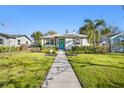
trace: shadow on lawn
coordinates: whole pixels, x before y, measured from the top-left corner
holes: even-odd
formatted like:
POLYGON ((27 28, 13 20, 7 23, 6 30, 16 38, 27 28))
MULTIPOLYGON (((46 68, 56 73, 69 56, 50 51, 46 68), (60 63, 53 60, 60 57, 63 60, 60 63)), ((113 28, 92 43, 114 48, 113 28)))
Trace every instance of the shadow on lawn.
POLYGON ((92 66, 99 66, 110 67, 117 68, 124 69, 124 67, 113 66, 109 65, 105 65, 92 63, 88 61, 82 63, 80 62, 76 62, 74 63, 81 64, 82 64, 81 67, 92 66))

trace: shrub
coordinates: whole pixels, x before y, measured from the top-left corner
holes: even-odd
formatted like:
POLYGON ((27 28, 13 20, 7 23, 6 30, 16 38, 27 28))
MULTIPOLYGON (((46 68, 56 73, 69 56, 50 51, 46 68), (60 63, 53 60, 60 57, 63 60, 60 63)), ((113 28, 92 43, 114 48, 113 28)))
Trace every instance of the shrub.
POLYGON ((29 45, 23 44, 20 46, 20 50, 26 50, 24 51, 28 50, 28 46, 29 45))
POLYGON ((106 46, 102 46, 100 50, 100 53, 103 54, 110 52, 109 51, 108 47, 106 46))
POLYGON ((41 52, 46 53, 50 52, 49 51, 49 48, 44 48, 44 50, 43 48, 41 52))
POLYGON ((74 53, 78 53, 79 51, 79 46, 75 46, 71 48, 74 53))
POLYGON ((12 47, 6 46, 0 46, 0 53, 8 52, 8 51, 12 52, 16 52, 20 50, 19 47, 10 46, 12 47))
POLYGON ((42 47, 42 48, 41 52, 46 53, 50 52, 50 49, 52 49, 54 53, 55 52, 59 49, 55 46, 50 46, 52 47, 42 47))
POLYGON ((77 46, 75 46, 70 49, 72 50, 69 50, 65 53, 69 53, 74 54, 72 53, 76 54, 89 53, 87 54, 100 53, 101 54, 108 53, 109 50, 107 46, 98 47, 88 46, 79 46, 81 47, 77 46))
POLYGON ((31 52, 41 52, 41 49, 38 47, 34 48, 31 48, 31 52))
POLYGON ((42 48, 41 52, 45 53, 46 56, 56 56, 57 55, 56 52, 58 49, 56 46, 51 46, 53 47, 42 47, 42 48), (50 49, 52 49, 52 53, 51 54, 50 49))
POLYGON ((58 50, 58 47, 54 46, 51 46, 50 48, 56 51, 58 50))

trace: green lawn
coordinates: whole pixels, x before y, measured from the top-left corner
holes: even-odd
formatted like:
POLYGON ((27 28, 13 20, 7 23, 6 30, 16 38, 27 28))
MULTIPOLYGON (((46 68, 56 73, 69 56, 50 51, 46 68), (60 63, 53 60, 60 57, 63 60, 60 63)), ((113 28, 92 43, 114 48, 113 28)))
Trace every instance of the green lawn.
POLYGON ((6 87, 13 88, 11 87, 18 88, 26 88, 30 87, 31 88, 36 87, 40 87, 42 84, 45 77, 53 62, 54 58, 52 57, 45 57, 44 54, 40 53, 24 53, 21 52, 19 53, 12 54, 14 55, 8 59, 6 58, 0 58, 0 87, 6 87))
POLYGON ((91 88, 101 88, 106 87, 104 88, 117 87, 121 88, 123 87, 124 89, 124 54, 110 54, 106 55, 96 54, 81 54, 81 55, 74 57, 76 56, 70 57, 67 58, 69 59, 72 66, 76 74, 79 79, 79 82, 80 80, 82 86, 84 87, 91 88))

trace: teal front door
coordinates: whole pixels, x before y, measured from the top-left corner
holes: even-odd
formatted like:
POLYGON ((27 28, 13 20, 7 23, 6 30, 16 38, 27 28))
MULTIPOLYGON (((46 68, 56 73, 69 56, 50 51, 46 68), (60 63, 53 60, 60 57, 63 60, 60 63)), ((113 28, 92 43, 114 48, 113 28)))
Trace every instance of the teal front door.
POLYGON ((65 40, 64 39, 60 39, 59 42, 59 49, 65 49, 65 40))

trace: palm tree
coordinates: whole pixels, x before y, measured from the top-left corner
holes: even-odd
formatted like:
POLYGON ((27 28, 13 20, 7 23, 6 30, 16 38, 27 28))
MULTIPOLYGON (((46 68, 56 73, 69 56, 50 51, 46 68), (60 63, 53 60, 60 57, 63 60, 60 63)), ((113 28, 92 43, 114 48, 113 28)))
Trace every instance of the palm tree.
POLYGON ((88 38, 91 43, 92 41, 95 48, 96 46, 96 41, 98 41, 100 37, 99 34, 100 36, 98 28, 101 26, 103 26, 104 28, 105 24, 104 20, 100 19, 98 19, 94 21, 93 21, 90 19, 86 19, 85 21, 84 19, 85 26, 84 26, 86 31, 87 31, 88 38))
POLYGON ((79 28, 79 34, 87 35, 86 26, 83 26, 79 28))
POLYGON ((98 19, 94 21, 95 23, 95 27, 96 31, 95 34, 97 36, 95 36, 97 44, 99 44, 101 37, 101 31, 105 29, 105 21, 102 19, 98 19))
POLYGON ((111 34, 111 30, 110 29, 106 27, 106 28, 101 31, 101 35, 105 37, 107 37, 111 34))
POLYGON ((85 26, 84 24, 84 29, 86 36, 87 34, 88 40, 90 43, 91 45, 93 42, 93 34, 94 26, 94 22, 92 20, 88 19, 86 19, 85 21, 84 19, 85 26))
POLYGON ((35 31, 37 32, 33 32, 33 34, 31 36, 34 40, 36 44, 40 47, 41 47, 41 39, 40 39, 42 35, 43 37, 43 34, 39 31, 35 31))

